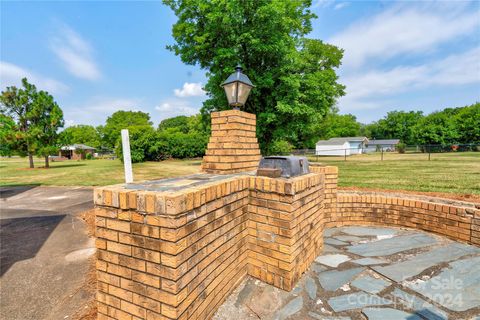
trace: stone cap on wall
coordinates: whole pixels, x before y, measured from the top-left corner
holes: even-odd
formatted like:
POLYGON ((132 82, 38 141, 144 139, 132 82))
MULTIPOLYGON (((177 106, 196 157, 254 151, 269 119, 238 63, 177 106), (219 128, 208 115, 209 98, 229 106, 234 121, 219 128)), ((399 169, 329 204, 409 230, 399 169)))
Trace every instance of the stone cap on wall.
POLYGON ((232 193, 244 190, 255 191, 264 191, 289 196, 293 196, 302 191, 323 182, 323 174, 312 173, 292 178, 272 178, 260 176, 255 176, 251 173, 245 173, 225 175, 218 175, 201 173, 182 177, 149 181, 127 184, 120 184, 94 188, 94 199, 95 205, 128 210, 133 210, 152 215, 178 215, 202 206, 207 203, 226 196, 232 193))

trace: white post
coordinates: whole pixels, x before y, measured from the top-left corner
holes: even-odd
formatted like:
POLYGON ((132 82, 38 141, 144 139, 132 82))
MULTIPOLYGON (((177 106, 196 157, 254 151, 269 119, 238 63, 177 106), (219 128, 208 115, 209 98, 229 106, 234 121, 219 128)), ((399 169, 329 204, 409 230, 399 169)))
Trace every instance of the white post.
POLYGON ((121 132, 122 139, 123 159, 124 164, 125 180, 126 183, 130 183, 133 182, 133 178, 132 167, 130 149, 129 138, 129 134, 128 129, 122 129, 121 132))

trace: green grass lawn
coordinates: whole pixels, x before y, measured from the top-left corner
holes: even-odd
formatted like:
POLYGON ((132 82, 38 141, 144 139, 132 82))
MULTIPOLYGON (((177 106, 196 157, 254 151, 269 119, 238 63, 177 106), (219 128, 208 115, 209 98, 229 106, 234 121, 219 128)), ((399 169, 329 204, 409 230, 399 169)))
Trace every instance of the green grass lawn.
MULTIPOLYGON (((384 154, 384 161, 380 161, 380 154, 372 154, 349 156, 345 162, 342 157, 320 157, 318 161, 327 165, 334 165, 339 167, 339 187, 357 187, 375 189, 420 191, 429 192, 480 195, 480 152, 456 153, 432 154, 430 162, 427 154, 406 154, 388 153, 384 154)), ((53 162, 50 169, 40 168, 44 162, 39 158, 35 165, 40 167, 28 170, 28 158, 18 158, 6 159, 0 159, 0 185, 19 185, 28 184, 51 185, 92 186, 115 184, 123 182, 123 164, 118 160, 94 160, 53 162)), ((150 162, 134 164, 134 179, 138 181, 184 175, 199 172, 201 159, 194 160, 169 160, 161 162, 150 162)), ((311 157, 310 161, 317 161, 316 157, 311 157)))
MULTIPOLYGON (((87 160, 79 161, 73 160, 58 162, 54 162, 50 164, 51 168, 47 169, 43 168, 44 164, 43 159, 36 159, 35 164, 36 168, 32 169, 28 168, 28 158, 14 158, 8 159, 4 158, 0 160, 0 185, 22 185, 29 184, 50 185, 73 186, 97 186, 115 184, 124 182, 123 163, 119 160, 107 160, 103 159, 95 160, 87 160)), ((135 181, 155 179, 191 174, 199 171, 201 162, 200 158, 193 160, 169 160, 161 162, 149 162, 133 164, 133 173, 135 181)))
MULTIPOLYGON (((349 156, 345 162, 343 157, 318 157, 319 162, 328 165, 339 166, 339 187, 358 187, 374 189, 403 190, 445 193, 468 194, 480 195, 480 152, 463 152, 461 153, 447 153, 431 154, 431 160, 428 162, 428 154, 409 154, 385 153, 383 162, 379 153, 349 156)), ((317 161, 317 157, 310 157, 310 161, 317 161)))

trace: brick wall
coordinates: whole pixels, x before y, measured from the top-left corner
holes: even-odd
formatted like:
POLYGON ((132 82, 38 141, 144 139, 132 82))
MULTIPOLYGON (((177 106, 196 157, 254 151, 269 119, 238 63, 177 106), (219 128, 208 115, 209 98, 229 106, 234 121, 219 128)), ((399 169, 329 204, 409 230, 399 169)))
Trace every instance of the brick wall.
POLYGON ((325 197, 324 204, 324 213, 325 227, 334 227, 337 220, 337 195, 338 171, 338 167, 330 166, 310 165, 310 171, 315 173, 319 173, 324 176, 325 184, 324 193, 325 197))
POLYGON ((292 179, 276 179, 243 175, 223 179, 194 188, 187 188, 175 193, 127 190, 121 185, 95 189, 97 246, 98 312, 100 319, 208 319, 243 277, 248 274, 286 290, 292 289, 298 279, 322 249, 324 175, 313 173, 292 179))
POLYGON ((471 204, 425 197, 416 197, 382 193, 366 192, 359 193, 342 191, 338 195, 338 205, 336 219, 332 224, 337 226, 346 225, 383 225, 413 228, 435 233, 455 240, 472 244, 480 245, 480 210, 471 204))
POLYGON ((430 198, 364 192, 360 193, 337 191, 338 168, 312 166, 310 174, 290 179, 238 175, 177 192, 155 192, 124 189, 123 185, 95 188, 94 195, 96 205, 97 267, 98 291, 98 319, 209 319, 241 279, 247 274, 285 290, 291 290, 303 273, 323 248, 323 228, 347 225, 382 225, 414 228, 432 232, 460 241, 480 245, 480 210, 471 204, 430 198))
POLYGON ((223 180, 218 183, 197 188, 191 188, 179 193, 159 193, 144 191, 128 191, 119 186, 95 189, 96 217, 98 291, 97 295, 99 319, 207 319, 230 291, 247 272, 247 254, 248 246, 247 213, 249 177, 244 176, 223 180))
POLYGON ((459 241, 471 244, 480 245, 480 206, 465 202, 442 199, 431 197, 375 192, 338 191, 337 187, 338 175, 338 168, 326 166, 312 166, 310 171, 325 174, 325 194, 324 207, 325 227, 332 227, 348 225, 372 225, 402 227, 412 228, 434 233, 459 241))
POLYGON ((205 155, 202 164, 202 170, 207 173, 224 174, 252 171, 256 170, 261 157, 256 135, 256 115, 236 110, 226 110, 228 111, 211 112, 211 134, 205 155))
POLYGON ((251 178, 250 189, 250 201, 248 206, 249 218, 249 261, 248 270, 250 275, 275 286, 288 291, 293 288, 301 275, 321 251, 323 243, 323 200, 324 182, 323 175, 315 174, 310 174, 305 176, 294 178, 286 182, 280 179, 275 179, 264 177, 257 177, 251 178))

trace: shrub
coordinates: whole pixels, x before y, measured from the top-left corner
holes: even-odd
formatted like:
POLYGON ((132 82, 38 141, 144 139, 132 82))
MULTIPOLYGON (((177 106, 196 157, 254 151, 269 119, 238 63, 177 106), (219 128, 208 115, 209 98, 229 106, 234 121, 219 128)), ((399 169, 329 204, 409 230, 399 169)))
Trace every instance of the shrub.
POLYGON ((87 153, 86 156, 86 160, 92 160, 93 159, 93 155, 91 153, 87 153))
POLYGON ((279 154, 277 155, 285 154, 289 154, 291 153, 293 149, 293 145, 289 142, 284 140, 276 140, 270 145, 269 152, 271 154, 279 154))
POLYGON ((397 147, 398 152, 402 154, 405 153, 406 149, 406 147, 405 143, 401 142, 399 144, 398 142, 396 149, 397 147))
MULTIPOLYGON (((130 136, 131 158, 133 163, 147 161, 159 161, 171 158, 189 158, 200 157, 204 155, 208 139, 207 133, 201 132, 193 131, 186 133, 177 130, 171 129, 156 131, 150 128, 139 128, 137 129, 130 129, 130 136)), ((121 160, 123 156, 120 138, 117 143, 116 153, 121 160)))

